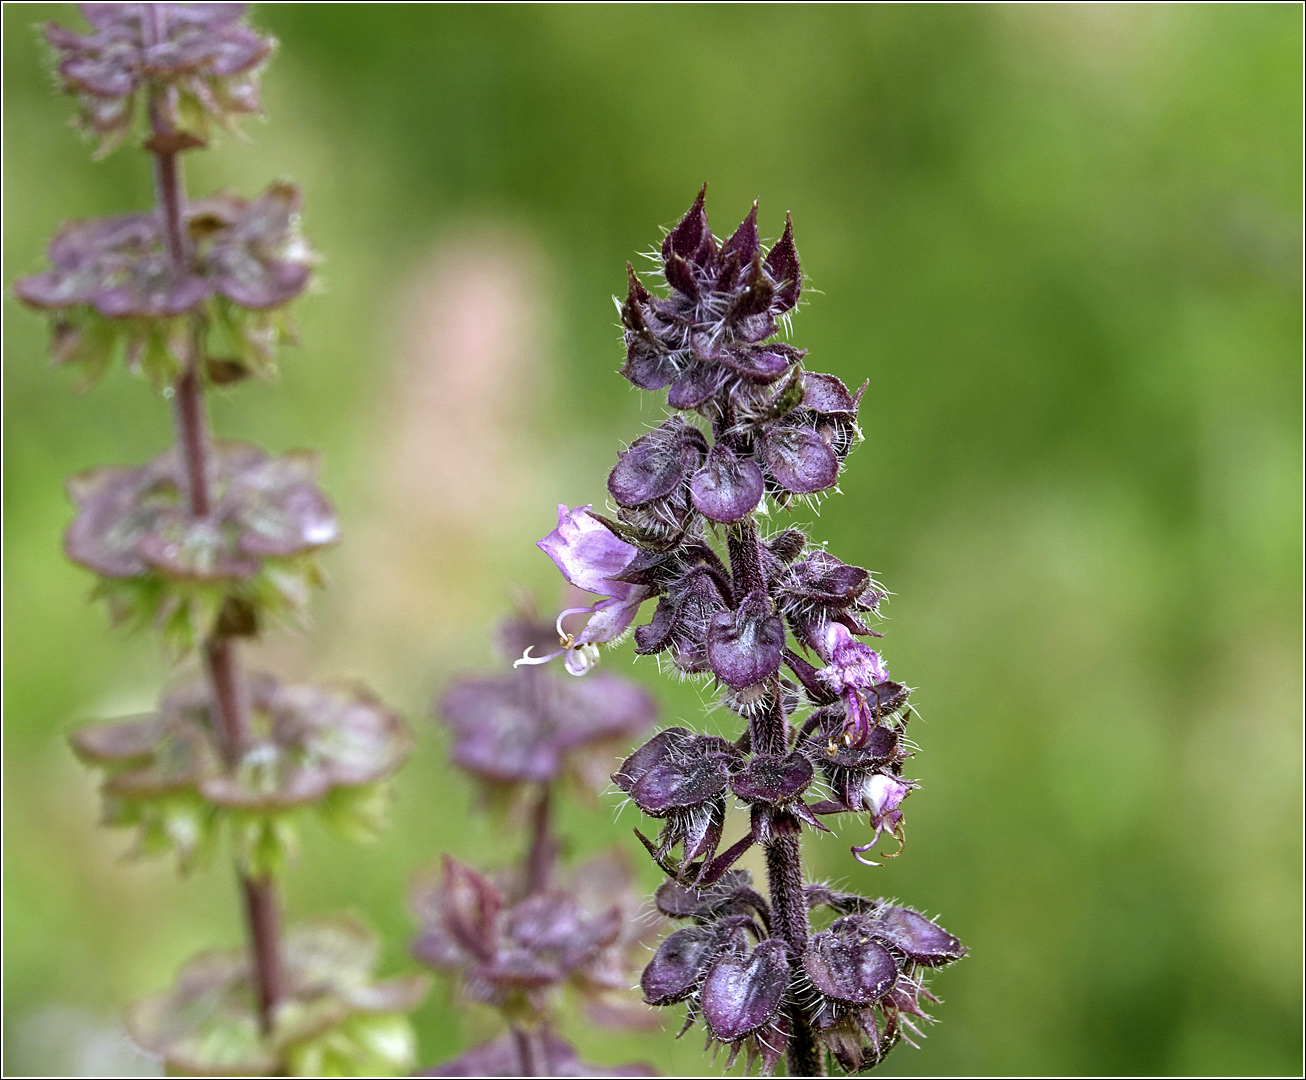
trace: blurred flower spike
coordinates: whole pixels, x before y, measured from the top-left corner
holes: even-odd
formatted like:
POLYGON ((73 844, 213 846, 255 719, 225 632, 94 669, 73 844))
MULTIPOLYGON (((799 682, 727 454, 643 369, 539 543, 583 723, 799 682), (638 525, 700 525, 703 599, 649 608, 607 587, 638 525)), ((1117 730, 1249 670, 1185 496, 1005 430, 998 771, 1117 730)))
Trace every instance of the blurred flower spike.
POLYGON ((297 338, 285 307, 307 289, 317 257, 300 230, 301 192, 293 183, 275 182, 253 200, 223 192, 191 200, 184 177, 185 152, 206 146, 213 124, 226 128, 260 109, 257 75, 276 43, 244 22, 246 4, 103 3, 79 5, 90 32, 47 24, 58 81, 79 102, 79 123, 105 154, 137 131, 153 166, 155 205, 144 211, 65 223, 47 246, 48 268, 15 282, 17 297, 50 320, 53 362, 76 369, 81 390, 96 384, 118 356, 168 398, 176 443, 142 466, 89 468, 67 484, 77 512, 64 537, 67 557, 95 574, 113 622, 154 629, 171 658, 197 652, 203 680, 169 691, 154 714, 84 728, 71 738, 77 755, 103 775, 104 824, 135 829, 137 855, 173 854, 184 873, 226 848, 234 860, 248 936, 241 950, 201 953, 183 966, 171 990, 138 1004, 128 1015, 128 1031, 172 1075, 378 1076, 409 1073, 416 1063, 416 1037, 406 1015, 426 995, 427 976, 375 977, 381 943, 350 916, 285 926, 278 882, 297 847, 300 822, 313 813, 351 840, 371 841, 384 824, 389 779, 408 757, 411 739, 400 718, 360 684, 297 685, 243 669, 238 643, 259 636, 275 618, 304 615, 312 588, 325 584, 316 556, 340 537, 335 511, 318 484, 318 457, 301 451, 271 455, 256 446, 214 438, 205 390, 273 373, 276 348, 297 338))
MULTIPOLYGON (((597 855, 565 874, 556 865, 562 845, 553 832, 554 806, 563 779, 570 776, 591 793, 602 787, 615 752, 654 725, 657 706, 643 689, 605 672, 582 681, 565 678, 531 662, 532 651, 552 638, 553 629, 524 610, 500 627, 500 642, 507 656, 527 655, 503 676, 465 676, 454 680, 436 700, 434 713, 452 734, 451 761, 474 777, 484 792, 520 809, 529 797, 529 839, 517 865, 487 873, 446 855, 438 869, 417 877, 410 903, 422 927, 411 952, 420 961, 455 978, 462 1000, 496 1009, 509 1030, 425 1075, 523 1076, 655 1075, 639 1064, 608 1069, 588 1064, 552 1029, 564 988, 579 996, 591 1021, 604 1026, 649 1027, 653 1014, 628 993, 656 922, 636 894, 633 872, 621 853, 597 855)), ((630 595, 609 578, 627 564, 632 548, 605 542, 603 526, 590 527, 582 507, 572 512, 563 506, 558 530, 542 543, 572 583, 618 600, 630 595)))

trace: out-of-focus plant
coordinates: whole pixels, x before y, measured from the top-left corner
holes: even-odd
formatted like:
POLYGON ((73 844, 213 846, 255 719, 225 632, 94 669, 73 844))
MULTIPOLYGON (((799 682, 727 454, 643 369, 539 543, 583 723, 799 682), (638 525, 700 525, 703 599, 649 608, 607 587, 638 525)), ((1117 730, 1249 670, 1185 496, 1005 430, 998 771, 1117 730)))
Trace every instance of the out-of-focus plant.
POLYGON ((113 622, 156 629, 170 656, 200 656, 201 675, 166 692, 156 713, 79 731, 71 740, 78 756, 103 773, 105 823, 137 830, 139 854, 174 854, 183 873, 228 847, 236 862, 248 925, 247 948, 204 953, 184 964, 171 990, 132 1008, 127 1023, 136 1041, 175 1072, 199 1074, 377 1075, 404 1072, 415 1054, 406 1013, 425 995, 426 976, 376 979, 378 942, 354 917, 332 917, 283 928, 277 886, 304 816, 313 812, 348 836, 368 839, 383 824, 387 781, 409 754, 410 737, 401 720, 360 685, 296 685, 241 669, 237 646, 275 621, 304 611, 311 588, 323 583, 315 556, 339 536, 333 509, 316 484, 317 460, 302 451, 280 455, 210 436, 205 388, 273 374, 276 347, 295 338, 286 306, 308 287, 315 258, 299 227, 300 192, 281 182, 251 200, 223 192, 195 202, 185 196, 183 154, 206 146, 213 132, 259 110, 258 75, 276 43, 245 23, 243 4, 82 4, 88 32, 45 26, 63 88, 78 98, 81 125, 105 154, 136 134, 153 158, 157 201, 150 211, 66 224, 48 245, 49 269, 16 283, 18 297, 50 318, 54 361, 77 368, 80 387, 89 387, 118 359, 149 379, 173 408, 177 443, 144 466, 96 468, 69 481, 76 515, 65 536, 67 555, 94 573, 113 622))
POLYGON ((867 386, 852 392, 835 376, 804 370, 805 351, 775 340, 799 301, 802 281, 791 221, 768 252, 759 241, 756 204, 728 240, 714 238, 705 212, 705 188, 661 246, 657 273, 667 295, 653 295, 628 263, 628 297, 619 305, 625 332, 625 378, 645 391, 666 390, 673 415, 621 453, 607 480, 614 516, 560 506, 558 527, 539 543, 571 584, 602 599, 562 615, 590 615, 579 633, 564 632, 541 654, 527 648, 517 665, 534 666, 559 656, 573 675, 585 675, 597 663, 599 646, 625 636, 645 600, 658 598, 651 621, 634 629, 635 652, 664 658, 678 675, 714 681, 723 706, 743 719, 743 731, 732 740, 678 726, 659 731, 611 777, 640 810, 663 824, 656 841, 635 833, 668 878, 656 895, 660 912, 687 925, 666 937, 641 975, 645 1002, 657 1006, 688 1004, 687 1027, 701 1020, 710 1040, 771 1070, 786 1056, 789 1075, 824 1075, 829 1057, 850 1073, 874 1066, 924 1018, 925 974, 966 954, 960 941, 911 908, 839 891, 805 879, 799 842, 802 830, 828 831, 825 815, 866 814, 872 834, 852 851, 861 863, 884 833, 904 842, 902 802, 915 785, 902 774, 911 752, 909 688, 891 679, 880 654, 857 639, 882 636, 870 625, 887 594, 865 569, 843 563, 794 526, 763 534, 760 519, 815 502, 836 486, 845 459, 861 437, 856 416, 867 386), (755 843, 764 850, 768 897, 760 894, 737 861, 755 843), (743 838, 720 850, 731 799, 749 812, 743 838), (835 918, 813 934, 812 912, 835 918))
MULTIPOLYGON (((500 676, 470 676, 453 681, 436 703, 435 715, 450 732, 452 761, 477 781, 484 806, 512 819, 527 818, 529 839, 517 865, 485 874, 446 856, 441 866, 414 881, 411 904, 423 927, 412 949, 418 959, 457 978, 463 999, 498 1010, 506 1031, 427 1074, 441 1076, 629 1076, 656 1075, 643 1064, 608 1068, 587 1065, 553 1028, 560 997, 567 990, 582 1000, 588 1019, 606 1026, 648 1027, 652 1014, 628 993, 655 916, 636 897, 630 868, 618 851, 599 855, 565 873, 556 866, 561 845, 554 832, 555 803, 565 782, 590 794, 603 785, 614 754, 653 725, 657 708, 647 693, 623 679, 605 673, 583 682, 561 678, 537 667, 525 667, 500 676)), ((551 641, 556 631, 524 612, 504 625, 500 638, 505 654, 512 657, 551 641)))

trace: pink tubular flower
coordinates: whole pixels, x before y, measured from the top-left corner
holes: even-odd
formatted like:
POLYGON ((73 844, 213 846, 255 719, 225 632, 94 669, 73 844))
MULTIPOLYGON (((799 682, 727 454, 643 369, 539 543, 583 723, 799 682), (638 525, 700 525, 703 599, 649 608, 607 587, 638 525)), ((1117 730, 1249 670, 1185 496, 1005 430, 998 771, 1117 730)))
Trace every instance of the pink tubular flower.
POLYGON ((533 657, 528 649, 514 666, 544 663, 563 655, 567 672, 578 676, 586 674, 598 661, 598 645, 616 640, 626 632, 649 590, 617 579, 635 557, 638 549, 615 536, 607 527, 588 514, 589 504, 571 509, 564 504, 559 504, 558 526, 536 544, 554 561, 566 581, 581 589, 604 597, 590 607, 570 608, 558 614, 557 625, 561 648, 546 656, 533 657), (578 635, 563 632, 562 619, 575 614, 588 614, 592 616, 578 635))
POLYGON ((846 710, 845 739, 851 746, 862 746, 877 720, 863 693, 888 680, 889 672, 876 651, 855 640, 846 626, 838 622, 831 622, 826 628, 819 652, 828 664, 817 673, 817 678, 843 698, 846 710))

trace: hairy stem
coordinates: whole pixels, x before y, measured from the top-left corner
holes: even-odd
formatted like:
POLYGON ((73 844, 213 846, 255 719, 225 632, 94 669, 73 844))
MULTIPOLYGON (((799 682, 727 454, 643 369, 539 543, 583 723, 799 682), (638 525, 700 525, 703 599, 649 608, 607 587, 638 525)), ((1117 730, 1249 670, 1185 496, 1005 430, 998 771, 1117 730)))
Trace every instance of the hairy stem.
MULTIPOLYGON (((804 885, 800 839, 796 836, 775 838, 764 846, 770 899, 772 931, 786 942, 795 961, 799 961, 806 949, 810 931, 804 885)), ((779 674, 770 678, 765 702, 752 713, 748 729, 752 750, 757 753, 784 754, 788 748, 788 729, 783 707, 779 674)), ((815 1038, 808 1009, 801 1002, 790 998, 789 1009, 791 1036, 787 1053, 788 1071, 791 1076, 823 1076, 823 1058, 815 1038)), ((732 574, 738 596, 766 585, 756 527, 750 516, 728 540, 732 574)))
POLYGON ((544 784, 540 796, 532 812, 531 843, 526 856, 526 892, 530 894, 545 890, 548 886, 553 865, 557 852, 557 844, 551 833, 551 786, 544 784))
MULTIPOLYGON (((182 370, 174 385, 176 434, 186 470, 189 508, 194 518, 205 518, 211 513, 210 468, 211 445, 199 368, 202 340, 198 317, 190 333, 182 370)), ((274 879, 269 875, 253 877, 238 869, 245 903, 251 962, 257 993, 260 1026, 265 1035, 271 1032, 276 1008, 283 992, 278 903, 274 879)), ((185 195, 182 169, 174 138, 176 128, 167 102, 158 91, 153 91, 149 105, 158 206, 163 217, 168 254, 174 273, 186 272, 191 258, 185 227, 185 195)), ((249 722, 235 643, 231 638, 216 632, 204 642, 205 667, 211 700, 218 720, 224 753, 229 765, 235 767, 248 741, 249 722)), ((155 3, 146 8, 145 30, 153 45, 162 42, 166 35, 167 6, 155 3)))
MULTIPOLYGON (((808 912, 804 893, 800 840, 797 836, 777 838, 766 846, 765 853, 773 930, 787 942, 794 957, 801 957, 806 948, 809 933, 808 912)), ((823 1058, 815 1039, 807 1009, 799 1002, 791 1000, 789 1013, 791 1036, 787 1054, 789 1076, 824 1076, 823 1058)))
POLYGON ((727 533, 727 547, 729 556, 736 603, 740 602, 749 592, 765 587, 765 578, 761 563, 761 555, 755 521, 750 516, 736 528, 727 533))

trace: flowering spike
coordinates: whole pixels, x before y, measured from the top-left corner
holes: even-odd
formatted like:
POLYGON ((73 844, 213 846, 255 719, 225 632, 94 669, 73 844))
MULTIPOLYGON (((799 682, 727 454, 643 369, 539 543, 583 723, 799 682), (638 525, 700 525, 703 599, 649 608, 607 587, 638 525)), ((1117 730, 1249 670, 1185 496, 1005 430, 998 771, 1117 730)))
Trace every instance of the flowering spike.
MULTIPOLYGON (((867 570, 841 561, 792 526, 764 538, 758 520, 832 490, 861 434, 856 416, 867 385, 853 392, 835 375, 805 370, 806 352, 774 338, 801 297, 802 274, 791 217, 769 253, 761 249, 756 203, 719 249, 709 232, 704 189, 661 246, 666 295, 654 295, 627 266, 627 296, 621 308, 626 354, 622 375, 644 390, 665 390, 672 415, 621 453, 607 480, 616 519, 592 516, 621 546, 621 569, 592 580, 610 609, 623 628, 633 620, 633 604, 656 597, 657 606, 633 634, 636 655, 666 655, 679 674, 714 679, 722 706, 740 716, 741 728, 728 739, 678 726, 661 731, 627 758, 611 779, 639 810, 662 824, 656 840, 635 834, 669 879, 657 893, 659 910, 692 923, 668 937, 645 969, 643 989, 650 1005, 687 1004, 686 1028, 701 1020, 710 1042, 770 1073, 787 1054, 790 1075, 820 1075, 827 1055, 849 1072, 869 1068, 914 1030, 907 1017, 923 1018, 918 970, 959 959, 965 947, 908 909, 803 883, 800 841, 802 831, 831 832, 822 817, 864 814, 872 837, 851 851, 861 864, 884 833, 904 841, 903 800, 917 785, 902 774, 910 755, 908 687, 891 679, 880 653, 858 639, 882 636, 871 624, 887 595, 867 570), (770 899, 754 893, 736 862, 755 844, 764 847, 770 899), (808 902, 828 904, 844 917, 813 937, 808 920, 808 902), (721 851, 730 802, 748 810, 748 830, 721 851), (828 797, 807 800, 819 776, 828 797)), ((581 581, 576 559, 554 556, 568 581, 581 581)))
MULTIPOLYGON (((404 1016, 427 992, 426 976, 374 977, 381 943, 350 916, 283 926, 278 883, 296 848, 300 823, 311 810, 347 839, 370 839, 384 823, 388 779, 408 757, 412 740, 400 719, 360 685, 294 685, 242 668, 239 642, 259 635, 274 616, 300 613, 323 576, 315 555, 339 538, 334 512, 318 485, 315 455, 297 451, 271 456, 252 446, 215 439, 210 432, 204 388, 272 374, 276 347, 296 337, 285 307, 307 288, 316 257, 299 230, 300 190, 281 181, 251 200, 225 192, 189 199, 182 155, 207 145, 210 134, 260 110, 257 77, 276 42, 245 23, 246 4, 133 2, 79 4, 87 29, 45 26, 61 88, 77 98, 80 125, 105 155, 137 131, 154 167, 154 207, 63 226, 48 244, 48 268, 15 283, 18 298, 50 319, 53 360, 78 368, 78 388, 92 386, 118 357, 170 399, 177 444, 141 467, 92 469, 68 483, 77 513, 65 536, 66 555, 96 575, 113 621, 156 629, 167 654, 201 653, 202 680, 168 690, 155 714, 79 731, 71 740, 78 757, 102 772, 107 823, 136 828, 139 854, 176 853, 183 873, 228 845, 234 860, 249 939, 242 950, 202 953, 183 966, 170 990, 133 1005, 125 1019, 130 1036, 170 1075, 406 1075, 415 1067, 415 1035, 404 1016)), ((451 863, 439 941, 488 963, 500 905, 495 884, 451 863)), ((611 924, 611 918, 590 936, 601 951, 611 924)))

